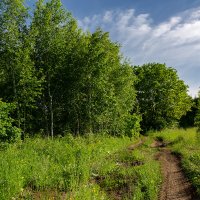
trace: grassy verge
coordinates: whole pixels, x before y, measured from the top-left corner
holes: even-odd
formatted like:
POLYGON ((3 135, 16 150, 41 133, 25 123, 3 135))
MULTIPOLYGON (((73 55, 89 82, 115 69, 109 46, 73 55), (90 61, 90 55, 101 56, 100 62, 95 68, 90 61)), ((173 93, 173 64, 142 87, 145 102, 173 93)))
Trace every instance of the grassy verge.
POLYGON ((196 189, 199 196, 200 196, 200 133, 197 133, 195 128, 190 128, 192 129, 182 130, 184 129, 167 130, 153 134, 154 137, 157 138, 164 140, 164 142, 169 143, 169 145, 174 153, 179 154, 182 158, 182 166, 187 176, 192 183, 193 185, 196 189))

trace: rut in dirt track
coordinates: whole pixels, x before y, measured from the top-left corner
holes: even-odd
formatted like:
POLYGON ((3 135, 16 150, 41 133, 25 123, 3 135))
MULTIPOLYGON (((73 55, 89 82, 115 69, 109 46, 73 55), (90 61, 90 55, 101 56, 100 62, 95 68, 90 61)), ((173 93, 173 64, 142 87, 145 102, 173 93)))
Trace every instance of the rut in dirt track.
POLYGON ((154 144, 154 147, 164 147, 164 148, 161 148, 159 153, 156 158, 160 161, 161 165, 162 173, 163 177, 163 181, 159 197, 159 200, 200 200, 199 198, 195 197, 194 192, 194 190, 191 184, 186 178, 180 166, 180 159, 173 155, 169 149, 165 148, 162 143, 158 142, 154 144))

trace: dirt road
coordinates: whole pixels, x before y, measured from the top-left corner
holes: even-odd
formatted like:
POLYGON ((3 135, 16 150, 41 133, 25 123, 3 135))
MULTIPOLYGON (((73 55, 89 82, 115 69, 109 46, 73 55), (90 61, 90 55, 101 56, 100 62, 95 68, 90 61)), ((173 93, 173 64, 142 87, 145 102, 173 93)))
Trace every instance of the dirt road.
POLYGON ((182 170, 180 166, 180 159, 176 157, 177 156, 171 154, 170 150, 167 148, 163 146, 166 146, 159 142, 155 142, 152 147, 161 147, 159 152, 157 156, 157 158, 160 162, 163 176, 163 181, 159 197, 159 200, 199 200, 199 198, 195 197, 193 188, 184 175, 182 170))

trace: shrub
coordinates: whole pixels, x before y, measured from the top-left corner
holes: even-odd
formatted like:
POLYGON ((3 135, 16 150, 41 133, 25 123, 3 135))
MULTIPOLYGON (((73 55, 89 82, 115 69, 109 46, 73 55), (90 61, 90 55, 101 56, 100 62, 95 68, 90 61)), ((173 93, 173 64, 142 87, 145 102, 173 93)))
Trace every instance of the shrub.
POLYGON ((132 137, 136 137, 136 138, 138 137, 141 130, 140 125, 140 123, 142 119, 140 115, 134 114, 133 115, 129 115, 126 120, 126 124, 125 135, 126 135, 131 138, 132 137))
POLYGON ((13 125, 13 121, 14 121, 9 115, 11 111, 15 108, 14 104, 7 103, 3 102, 0 99, 0 142, 14 142, 20 138, 21 131, 20 130, 20 129, 14 126, 13 125))

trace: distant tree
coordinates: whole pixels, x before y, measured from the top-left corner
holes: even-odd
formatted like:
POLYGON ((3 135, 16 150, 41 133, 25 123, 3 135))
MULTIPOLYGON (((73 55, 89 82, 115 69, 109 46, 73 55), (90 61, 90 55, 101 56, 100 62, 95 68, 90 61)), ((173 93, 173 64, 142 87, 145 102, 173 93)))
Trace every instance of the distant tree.
POLYGON ((137 99, 140 109, 142 116, 142 121, 141 125, 144 132, 152 129, 159 130, 172 125, 178 122, 182 115, 186 114, 186 112, 190 110, 191 106, 191 97, 187 93, 187 87, 182 80, 180 80, 175 69, 168 67, 164 64, 154 63, 150 63, 142 66, 138 66, 134 67, 134 72, 138 79, 135 86, 137 91, 137 99))
POLYGON ((195 125, 196 125, 198 129, 198 133, 200 130, 200 91, 199 94, 197 107, 198 110, 195 118, 195 125))
POLYGON ((192 105, 191 110, 187 111, 187 113, 181 117, 180 121, 179 122, 179 126, 182 128, 194 127, 195 123, 195 118, 197 114, 198 108, 197 109, 198 102, 198 98, 194 98, 193 100, 192 98, 192 105))

